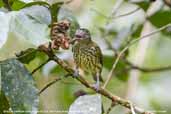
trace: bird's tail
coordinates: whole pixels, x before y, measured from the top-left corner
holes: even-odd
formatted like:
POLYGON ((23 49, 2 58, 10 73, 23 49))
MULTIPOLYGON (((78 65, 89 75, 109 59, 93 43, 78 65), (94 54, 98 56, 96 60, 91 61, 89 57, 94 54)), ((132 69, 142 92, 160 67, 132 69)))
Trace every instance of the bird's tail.
POLYGON ((104 81, 101 75, 100 74, 99 78, 101 82, 105 82, 104 81))

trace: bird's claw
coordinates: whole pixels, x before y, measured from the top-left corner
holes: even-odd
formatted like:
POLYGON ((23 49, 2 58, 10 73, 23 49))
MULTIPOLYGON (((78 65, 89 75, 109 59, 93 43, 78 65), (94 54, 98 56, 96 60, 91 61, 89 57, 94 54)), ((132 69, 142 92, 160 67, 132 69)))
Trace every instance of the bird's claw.
POLYGON ((73 75, 75 78, 79 77, 79 71, 77 70, 76 69, 73 75))

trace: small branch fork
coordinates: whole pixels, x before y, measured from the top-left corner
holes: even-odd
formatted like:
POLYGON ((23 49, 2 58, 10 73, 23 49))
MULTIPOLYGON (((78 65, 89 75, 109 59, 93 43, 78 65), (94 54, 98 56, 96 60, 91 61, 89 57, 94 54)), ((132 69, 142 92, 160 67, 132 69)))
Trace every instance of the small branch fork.
MULTIPOLYGON (((136 113, 143 114, 152 114, 152 113, 144 111, 144 110, 133 105, 128 101, 119 97, 115 95, 114 95, 107 90, 102 88, 99 89, 99 91, 96 91, 96 88, 90 84, 81 76, 80 76, 76 78, 75 79, 88 88, 89 88, 104 96, 109 99, 113 102, 114 102, 123 106, 131 110, 132 108, 134 109, 136 113)), ((41 46, 40 45, 39 50, 42 51, 47 54, 50 59, 51 60, 55 61, 58 65, 68 72, 68 76, 71 75, 69 76, 73 76, 74 72, 75 71, 71 68, 63 61, 54 54, 52 50, 51 50, 45 46, 41 46)), ((57 79, 53 81, 47 85, 42 89, 41 90, 39 93, 39 94, 41 93, 51 85, 56 82, 60 80, 61 80, 61 78, 57 78, 57 79)))
MULTIPOLYGON (((46 85, 39 91, 38 95, 39 95, 43 92, 49 87, 55 83, 63 79, 60 77, 59 77, 55 79, 46 85)), ((70 74, 67 74, 63 77, 66 78, 70 76, 70 74)))

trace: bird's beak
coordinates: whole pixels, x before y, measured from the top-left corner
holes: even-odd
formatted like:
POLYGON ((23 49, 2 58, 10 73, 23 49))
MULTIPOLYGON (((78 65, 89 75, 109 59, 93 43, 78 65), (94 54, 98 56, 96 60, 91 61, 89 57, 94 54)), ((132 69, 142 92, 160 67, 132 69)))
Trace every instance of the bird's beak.
POLYGON ((73 39, 74 41, 78 41, 81 40, 82 36, 81 34, 75 34, 75 37, 73 39))
POLYGON ((72 41, 71 39, 69 43, 72 44, 76 43, 75 42, 80 40, 81 39, 76 37, 72 39, 72 41))

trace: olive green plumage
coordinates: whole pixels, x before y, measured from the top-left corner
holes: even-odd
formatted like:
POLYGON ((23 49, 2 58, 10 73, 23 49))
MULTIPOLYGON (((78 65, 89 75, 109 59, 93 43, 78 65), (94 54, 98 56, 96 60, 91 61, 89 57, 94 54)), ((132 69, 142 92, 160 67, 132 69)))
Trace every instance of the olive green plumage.
POLYGON ((97 80, 97 75, 99 76, 99 80, 102 81, 103 81, 101 77, 101 73, 103 65, 103 61, 102 54, 101 50, 97 44, 91 40, 91 37, 87 29, 80 29, 83 30, 85 32, 87 32, 87 36, 84 36, 88 38, 81 38, 81 37, 80 35, 81 40, 79 39, 75 45, 73 47, 73 55, 75 62, 77 66, 78 67, 79 67, 83 70, 92 74, 94 79, 97 80))

